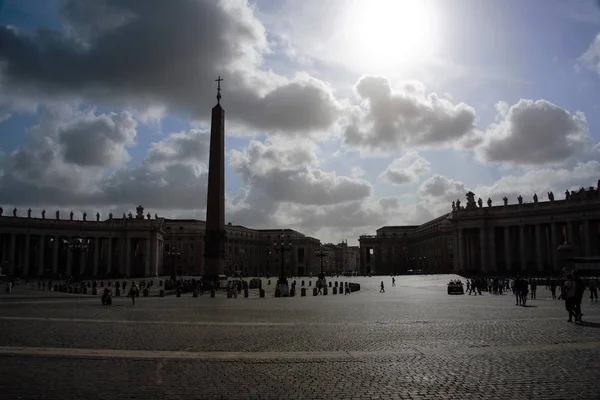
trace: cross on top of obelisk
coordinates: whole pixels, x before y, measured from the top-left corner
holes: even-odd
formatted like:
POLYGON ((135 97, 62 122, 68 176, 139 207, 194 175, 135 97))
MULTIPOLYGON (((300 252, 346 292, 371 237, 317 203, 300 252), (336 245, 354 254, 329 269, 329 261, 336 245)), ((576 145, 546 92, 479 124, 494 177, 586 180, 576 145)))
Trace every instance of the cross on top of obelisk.
POLYGON ((221 81, 223 81, 223 79, 219 76, 218 75, 218 79, 214 80, 218 83, 217 94, 218 105, 219 104, 220 104, 221 95, 220 90, 221 92, 221 81))

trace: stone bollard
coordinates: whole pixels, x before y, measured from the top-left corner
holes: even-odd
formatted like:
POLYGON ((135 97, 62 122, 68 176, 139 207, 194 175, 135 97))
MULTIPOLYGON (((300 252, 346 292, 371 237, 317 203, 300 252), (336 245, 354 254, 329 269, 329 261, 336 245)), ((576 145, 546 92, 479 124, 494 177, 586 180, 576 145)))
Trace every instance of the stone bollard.
POLYGON ((97 288, 95 287, 93 288, 92 289, 92 295, 97 295, 97 288))
POLYGON ((313 288, 313 296, 317 296, 318 292, 317 288, 315 288, 317 287, 313 288))
POLYGON ((245 290, 244 288, 244 297, 247 298, 248 298, 249 294, 247 287, 245 290))
POLYGON ((262 289, 259 289, 259 296, 260 298, 264 298, 265 297, 265 293, 264 289, 260 288, 262 289))
POLYGON ((323 295, 327 295, 328 293, 328 289, 329 288, 325 287, 323 289, 323 295))
POLYGON ((143 297, 148 297, 149 295, 149 290, 148 288, 144 288, 143 291, 143 297))
POLYGON ((333 287, 332 291, 332 295, 336 295, 337 293, 337 286, 336 286, 334 287, 333 287))
POLYGON ((214 289, 211 289, 210 294, 211 298, 215 298, 215 295, 216 293, 214 289))
POLYGON ((115 295, 116 297, 120 296, 121 292, 121 291, 118 287, 115 291, 115 295))
POLYGON ((159 297, 165 297, 165 293, 164 289, 160 289, 159 293, 159 297))
POLYGON ((332 285, 332 282, 330 281, 329 280, 328 285, 331 289, 332 285))
POLYGON ((305 297, 306 295, 306 288, 302 287, 304 288, 301 288, 301 297, 305 297))
POLYGON ((198 289, 194 289, 193 292, 193 297, 196 298, 199 296, 199 292, 198 289))

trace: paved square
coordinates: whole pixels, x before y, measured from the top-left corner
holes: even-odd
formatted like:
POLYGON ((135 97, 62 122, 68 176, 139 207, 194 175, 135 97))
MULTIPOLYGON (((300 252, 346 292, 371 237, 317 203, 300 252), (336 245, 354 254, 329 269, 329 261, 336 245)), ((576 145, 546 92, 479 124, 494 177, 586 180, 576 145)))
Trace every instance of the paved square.
POLYGON ((584 325, 568 324, 563 301, 552 300, 543 286, 538 288, 538 299, 527 302, 530 307, 516 307, 513 295, 447 296, 445 286, 450 276, 398 276, 394 288, 389 277, 339 279, 361 283, 362 291, 348 295, 333 295, 313 297, 272 298, 272 285, 267 298, 258 298, 255 292, 248 298, 227 299, 223 294, 193 298, 189 293, 178 299, 174 296, 139 298, 134 307, 127 298, 114 298, 113 307, 101 307, 99 297, 43 292, 19 286, 11 295, 0 295, 0 391, 2 398, 71 399, 129 398, 274 399, 472 399, 600 399, 600 303, 583 302, 584 325), (384 280, 386 293, 379 293, 379 281, 384 280))

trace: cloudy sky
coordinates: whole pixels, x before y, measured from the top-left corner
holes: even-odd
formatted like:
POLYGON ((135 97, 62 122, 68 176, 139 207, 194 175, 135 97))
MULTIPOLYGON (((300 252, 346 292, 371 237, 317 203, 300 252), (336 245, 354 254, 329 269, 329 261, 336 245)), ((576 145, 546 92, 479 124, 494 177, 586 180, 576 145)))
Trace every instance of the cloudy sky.
POLYGON ((160 216, 205 219, 210 109, 216 102, 216 76, 223 76, 222 103, 226 111, 226 221, 257 228, 292 228, 325 241, 356 243, 359 234, 370 234, 383 225, 418 224, 450 211, 452 199, 464 201, 468 189, 497 204, 507 195, 512 203, 520 193, 528 202, 536 192, 543 202, 551 190, 561 199, 566 188, 595 185, 600 174, 600 3, 594 0, 501 0, 326 0, 219 0, 0 0, 0 203, 7 214, 16 206, 24 216, 26 209, 83 213, 134 212, 138 203, 160 216))

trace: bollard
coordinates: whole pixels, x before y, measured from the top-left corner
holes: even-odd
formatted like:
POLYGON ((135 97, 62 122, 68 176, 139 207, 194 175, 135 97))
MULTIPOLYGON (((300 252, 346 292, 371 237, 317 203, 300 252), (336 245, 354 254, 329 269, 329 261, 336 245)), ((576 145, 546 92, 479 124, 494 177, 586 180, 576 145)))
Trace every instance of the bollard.
POLYGON ((328 293, 328 289, 329 288, 325 287, 323 289, 323 295, 327 295, 328 293))
POLYGON ((249 294, 247 287, 245 290, 244 288, 244 297, 247 298, 248 298, 249 294))
POLYGON ((143 291, 143 297, 147 297, 149 296, 149 292, 148 288, 144 288, 143 291))
POLYGON ((301 297, 305 297, 306 295, 306 288, 302 287, 304 288, 301 288, 301 297))
POLYGON ((336 286, 334 287, 333 287, 332 291, 332 295, 336 295, 337 293, 337 286, 336 286))
POLYGON ((159 297, 165 297, 165 293, 164 289, 161 289, 159 292, 159 297))
POLYGON ((318 292, 317 288, 315 288, 317 287, 313 288, 313 296, 317 296, 318 292))
POLYGON ((194 289, 193 292, 193 297, 196 298, 199 296, 199 293, 197 289, 194 289))
POLYGON ((211 289, 210 295, 211 293, 211 298, 215 298, 215 290, 213 289, 211 289))
POLYGON ((265 293, 264 289, 260 288, 262 289, 259 289, 259 296, 260 298, 264 298, 265 297, 265 293))

